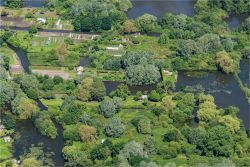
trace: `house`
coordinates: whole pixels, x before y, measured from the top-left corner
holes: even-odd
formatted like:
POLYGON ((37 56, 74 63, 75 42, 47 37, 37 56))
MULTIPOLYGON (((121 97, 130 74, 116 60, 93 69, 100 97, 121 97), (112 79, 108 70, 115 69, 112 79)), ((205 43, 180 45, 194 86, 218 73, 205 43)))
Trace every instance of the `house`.
POLYGON ((42 18, 37 18, 37 20, 40 24, 41 23, 45 24, 46 23, 46 19, 42 18))
POLYGON ((101 139, 101 144, 103 144, 104 143, 106 139, 101 139))
POLYGON ((146 95, 142 95, 140 98, 140 100, 144 100, 148 98, 148 96, 146 95))
POLYGON ((11 140, 10 136, 7 136, 3 138, 4 140, 4 142, 7 142, 5 143, 10 142, 10 138, 11 140))
POLYGON ((5 126, 1 124, 0 125, 0 132, 5 129, 5 126))
POLYGON ((170 76, 174 73, 170 71, 169 71, 165 69, 164 68, 164 72, 163 70, 165 76, 170 76))
POLYGON ((78 66, 80 67, 77 67, 77 74, 80 75, 81 75, 84 70, 82 66, 78 66))
POLYGON ((115 51, 114 50, 116 51, 119 50, 119 47, 107 47, 107 50, 115 51))

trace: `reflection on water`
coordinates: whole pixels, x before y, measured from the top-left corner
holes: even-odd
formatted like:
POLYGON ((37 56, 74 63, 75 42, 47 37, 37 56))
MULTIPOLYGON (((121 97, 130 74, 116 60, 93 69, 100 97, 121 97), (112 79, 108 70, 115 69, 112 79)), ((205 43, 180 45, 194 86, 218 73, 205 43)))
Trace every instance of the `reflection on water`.
POLYGON ((239 76, 243 84, 249 88, 250 88, 250 59, 243 59, 242 61, 241 59, 240 66, 240 70, 241 70, 239 74, 239 76))
POLYGON ((175 14, 181 14, 181 13, 185 14, 189 16, 193 16, 194 14, 194 5, 196 1, 197 0, 168 0, 164 1, 158 0, 159 1, 147 0, 132 0, 133 8, 128 11, 128 17, 131 19, 133 19, 144 14, 145 13, 151 14, 159 18, 159 17, 163 16, 166 12, 169 12, 175 14))
POLYGON ((199 84, 200 85, 205 89, 205 93, 209 93, 214 96, 216 105, 223 108, 232 105, 239 107, 240 111, 237 116, 242 119, 244 125, 247 130, 250 130, 249 116, 249 105, 246 98, 244 94, 241 90, 239 86, 232 75, 226 75, 222 73, 218 72, 214 72, 208 73, 208 75, 204 77, 199 77, 197 78, 188 76, 185 71, 179 71, 178 74, 178 81, 176 86, 177 90, 181 90, 182 88, 186 86, 190 86, 199 84))
POLYGON ((64 160, 61 154, 64 145, 63 134, 63 130, 61 126, 54 122, 56 126, 58 134, 57 138, 55 139, 54 140, 40 134, 36 129, 34 125, 31 120, 17 120, 15 130, 15 140, 13 145, 14 149, 14 153, 13 154, 15 158, 19 159, 19 158, 24 152, 28 151, 31 146, 34 145, 42 145, 46 154, 49 153, 53 152, 55 154, 52 157, 57 167, 58 166, 63 166, 64 164, 64 160))

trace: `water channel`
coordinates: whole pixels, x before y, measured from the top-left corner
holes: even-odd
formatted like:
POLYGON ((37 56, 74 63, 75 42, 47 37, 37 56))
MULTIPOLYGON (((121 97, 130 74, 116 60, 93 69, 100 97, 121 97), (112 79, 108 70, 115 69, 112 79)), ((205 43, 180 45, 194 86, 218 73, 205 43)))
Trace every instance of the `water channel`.
MULTIPOLYGON (((240 111, 237 116, 242 120, 244 125, 247 130, 250 130, 249 119, 249 105, 243 93, 234 79, 232 75, 225 75, 219 72, 211 73, 207 73, 201 77, 190 76, 187 72, 181 71, 178 74, 177 90, 181 90, 184 86, 190 86, 200 84, 204 88, 206 93, 212 94, 215 98, 216 104, 220 107, 225 107, 230 105, 234 105, 240 108, 240 111)), ((57 139, 53 140, 41 135, 35 128, 33 124, 29 119, 24 121, 17 121, 15 132, 18 133, 18 139, 14 143, 14 156, 17 158, 33 144, 43 143, 46 152, 55 152, 53 159, 57 166, 63 166, 64 160, 61 153, 64 143, 62 134, 63 130, 61 126, 55 123, 58 130, 58 134, 57 139)), ((186 0, 178 1, 169 0, 167 1, 132 1, 134 7, 128 11, 129 18, 135 18, 145 13, 153 14, 158 17, 162 16, 166 12, 171 12, 175 14, 183 13, 193 17, 194 13, 193 6, 195 1, 186 0)), ((240 77, 244 84, 249 84, 249 61, 241 61, 241 70, 240 77)), ((26 53, 20 49, 11 47, 19 57, 25 71, 25 72, 29 72, 29 64, 26 53)), ((123 82, 104 81, 107 94, 116 89, 118 85, 122 84, 123 82)), ((149 92, 156 87, 154 86, 143 86, 129 87, 130 91, 134 94, 138 91, 147 91, 149 92)), ((38 105, 42 111, 48 109, 38 100, 38 105)), ((89 60, 83 58, 80 65, 86 66, 89 62, 89 60)), ((229 26, 236 26, 230 23, 240 19, 242 17, 229 20, 229 26)), ((237 26, 242 22, 240 21, 237 26)))

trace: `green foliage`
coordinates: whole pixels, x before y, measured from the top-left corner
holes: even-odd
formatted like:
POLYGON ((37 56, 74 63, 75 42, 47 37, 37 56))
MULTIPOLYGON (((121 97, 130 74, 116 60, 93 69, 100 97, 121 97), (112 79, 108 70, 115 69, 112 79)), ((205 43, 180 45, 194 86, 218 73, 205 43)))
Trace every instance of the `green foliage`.
POLYGON ((36 26, 30 26, 28 30, 28 31, 30 34, 34 34, 38 32, 38 30, 36 26))
POLYGON ((110 97, 116 97, 114 96, 122 98, 123 100, 127 100, 126 99, 131 93, 129 90, 128 86, 126 84, 122 84, 118 86, 116 90, 111 92, 110 95, 110 97))
POLYGON ((150 120, 142 118, 142 119, 139 120, 137 124, 137 129, 138 133, 145 134, 150 134, 151 132, 151 125, 150 120))
POLYGON ((107 98, 105 98, 102 102, 101 100, 99 108, 100 112, 104 117, 109 118, 115 115, 116 112, 118 112, 122 105, 122 99, 118 97, 114 97, 113 99, 107 98))
POLYGON ((19 76, 15 78, 14 79, 15 82, 19 84, 22 90, 26 93, 28 97, 33 99, 37 99, 39 94, 39 87, 40 87, 39 83, 37 79, 34 75, 26 74, 19 76))
POLYGON ((136 19, 136 25, 140 31, 146 33, 153 32, 156 27, 156 22, 157 18, 154 16, 149 14, 145 14, 141 16, 136 19))
POLYGON ((149 64, 144 64, 146 65, 135 65, 131 66, 126 69, 126 83, 128 83, 130 85, 149 85, 157 83, 159 81, 160 77, 159 69, 153 65, 149 64))
POLYGON ((154 90, 152 90, 149 95, 149 100, 152 101, 157 102, 161 100, 161 95, 159 94, 154 90))
POLYGON ((81 125, 79 128, 79 135, 82 141, 85 142, 91 142, 95 141, 97 136, 96 135, 97 131, 96 128, 86 125, 81 125))
POLYGON ((4 0, 4 5, 10 8, 21 8, 23 5, 23 0, 4 0))
POLYGON ((218 54, 217 52, 216 61, 218 65, 218 68, 224 72, 228 74, 231 73, 235 72, 234 71, 234 63, 232 58, 230 58, 229 54, 225 52, 219 52, 218 54))
POLYGON ((40 111, 36 117, 35 121, 35 125, 38 130, 40 133, 53 139, 55 139, 57 135, 57 129, 54 124, 50 117, 49 113, 47 113, 43 111, 41 111, 41 113, 40 111))
POLYGON ((168 128, 165 134, 164 133, 163 141, 167 142, 174 141, 178 141, 180 138, 180 132, 175 128, 168 128))
POLYGON ((115 137, 115 138, 119 137, 124 133, 125 129, 125 127, 120 118, 116 117, 113 117, 112 119, 111 117, 108 123, 105 127, 105 134, 110 137, 115 137))

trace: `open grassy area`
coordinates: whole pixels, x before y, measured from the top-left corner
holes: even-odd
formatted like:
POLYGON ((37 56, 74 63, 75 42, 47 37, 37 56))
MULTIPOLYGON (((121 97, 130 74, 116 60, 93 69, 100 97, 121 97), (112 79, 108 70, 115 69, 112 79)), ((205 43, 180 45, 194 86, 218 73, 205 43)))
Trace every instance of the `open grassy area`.
POLYGON ((153 52, 155 56, 155 58, 168 58, 172 53, 170 49, 168 48, 172 45, 169 45, 169 44, 165 46, 166 45, 159 45, 158 40, 158 38, 150 36, 145 35, 141 35, 137 37, 139 42, 139 44, 130 45, 126 48, 129 50, 140 50, 153 52))
POLYGON ((11 143, 5 143, 3 139, 0 139, 0 161, 5 160, 12 157, 11 148, 11 143))
POLYGON ((10 64, 17 64, 18 62, 17 57, 16 59, 14 51, 7 47, 8 46, 3 46, 1 47, 0 48, 0 53, 5 56, 9 57, 10 61, 10 64))

